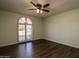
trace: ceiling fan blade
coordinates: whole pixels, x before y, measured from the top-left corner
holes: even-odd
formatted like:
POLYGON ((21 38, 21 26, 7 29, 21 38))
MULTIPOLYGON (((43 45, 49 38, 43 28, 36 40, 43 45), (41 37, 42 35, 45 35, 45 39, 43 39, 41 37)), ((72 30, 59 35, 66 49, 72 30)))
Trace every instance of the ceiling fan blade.
POLYGON ((36 7, 36 4, 31 1, 30 3, 34 6, 36 7))
POLYGON ((42 5, 38 3, 36 4, 31 1, 30 3, 34 6, 39 9, 41 9, 42 5))
POLYGON ((51 12, 49 10, 43 9, 42 10, 46 12, 51 12))
POLYGON ((34 8, 30 9, 27 10, 38 10, 36 9, 32 9, 34 8))
POLYGON ((43 7, 45 8, 49 6, 50 6, 49 2, 47 5, 46 3, 43 7))

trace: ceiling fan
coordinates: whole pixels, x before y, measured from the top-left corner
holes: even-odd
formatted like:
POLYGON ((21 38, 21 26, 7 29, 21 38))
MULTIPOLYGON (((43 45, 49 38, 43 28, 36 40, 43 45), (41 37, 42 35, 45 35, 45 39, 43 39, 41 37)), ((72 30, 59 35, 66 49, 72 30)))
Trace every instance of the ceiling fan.
POLYGON ((36 10, 37 13, 49 12, 50 12, 50 11, 46 9, 49 5, 50 7, 50 4, 48 3, 44 5, 43 5, 39 3, 36 4, 31 1, 30 3, 35 7, 37 8, 27 9, 30 10, 36 10))

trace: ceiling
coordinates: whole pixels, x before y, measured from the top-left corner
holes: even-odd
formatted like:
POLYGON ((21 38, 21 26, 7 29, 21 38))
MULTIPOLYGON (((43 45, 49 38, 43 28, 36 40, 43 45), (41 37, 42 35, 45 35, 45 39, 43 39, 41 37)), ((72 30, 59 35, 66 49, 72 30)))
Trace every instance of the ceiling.
POLYGON ((55 14, 67 11, 72 9, 79 8, 79 0, 0 0, 0 8, 1 10, 5 10, 17 13, 29 15, 35 16, 38 17, 36 16, 41 17, 45 17, 55 14), (50 5, 47 9, 51 11, 48 13, 44 12, 43 14, 37 14, 36 11, 31 11, 27 9, 34 8, 34 7, 31 3, 30 5, 30 1, 33 1, 35 3, 39 3, 43 4, 50 3, 50 5))

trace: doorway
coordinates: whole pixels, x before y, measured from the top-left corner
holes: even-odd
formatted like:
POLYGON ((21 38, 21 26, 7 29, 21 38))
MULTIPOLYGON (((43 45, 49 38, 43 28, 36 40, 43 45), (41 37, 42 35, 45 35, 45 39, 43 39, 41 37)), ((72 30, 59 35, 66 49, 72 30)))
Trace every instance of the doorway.
POLYGON ((18 38, 19 42, 23 42, 32 40, 32 22, 29 18, 21 17, 18 22, 18 38))

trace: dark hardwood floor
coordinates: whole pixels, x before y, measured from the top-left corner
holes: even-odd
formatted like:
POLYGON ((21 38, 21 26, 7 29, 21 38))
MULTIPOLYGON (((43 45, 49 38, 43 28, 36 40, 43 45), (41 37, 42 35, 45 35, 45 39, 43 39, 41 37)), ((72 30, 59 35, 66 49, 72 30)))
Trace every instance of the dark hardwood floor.
POLYGON ((45 40, 41 40, 43 39, 39 40, 36 40, 34 41, 21 44, 18 44, 10 46, 0 48, 0 57, 4 57, 17 58, 78 58, 79 56, 79 49, 78 49, 71 47, 60 44, 53 42, 45 40))

